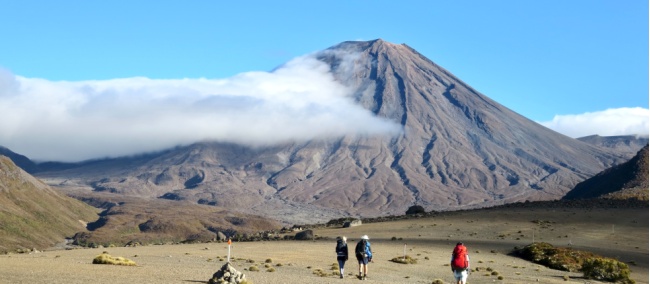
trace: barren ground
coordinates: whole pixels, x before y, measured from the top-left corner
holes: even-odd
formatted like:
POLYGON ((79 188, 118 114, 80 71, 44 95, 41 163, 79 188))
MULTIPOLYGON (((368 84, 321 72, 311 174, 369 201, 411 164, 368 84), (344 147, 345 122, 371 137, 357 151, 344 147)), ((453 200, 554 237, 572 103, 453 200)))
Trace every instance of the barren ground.
MULTIPOLYGON (((347 283, 359 281, 354 275, 358 266, 352 258, 346 265, 346 274, 343 280, 333 275, 335 236, 347 235, 351 252, 360 235, 369 234, 375 256, 366 283, 430 283, 437 278, 451 284, 452 278, 448 263, 453 244, 462 240, 468 247, 473 268, 484 268, 470 275, 468 283, 600 283, 582 278, 582 274, 554 270, 508 255, 514 246, 525 246, 533 241, 545 241, 557 246, 567 246, 590 251, 628 263, 632 271, 632 278, 638 283, 648 283, 648 209, 514 209, 510 208, 446 213, 435 217, 368 224, 352 228, 329 228, 316 230, 316 235, 330 239, 311 241, 236 242, 232 246, 233 266, 246 274, 246 278, 254 283, 347 283), (391 258, 403 255, 404 251, 418 260, 417 264, 406 265, 389 262, 391 258), (265 266, 266 259, 271 259, 275 272, 267 272, 265 266), (497 275, 488 275, 488 267, 498 272, 504 280, 497 280, 497 275), (318 269, 328 272, 328 276, 319 276, 313 273, 318 269), (254 264, 260 271, 247 271, 254 264)), ((0 283, 206 283, 225 261, 218 258, 227 256, 227 245, 223 243, 171 245, 65 250, 50 250, 38 253, 0 255, 0 283), (93 257, 104 252, 134 260, 139 266, 131 267, 92 264, 93 257)))

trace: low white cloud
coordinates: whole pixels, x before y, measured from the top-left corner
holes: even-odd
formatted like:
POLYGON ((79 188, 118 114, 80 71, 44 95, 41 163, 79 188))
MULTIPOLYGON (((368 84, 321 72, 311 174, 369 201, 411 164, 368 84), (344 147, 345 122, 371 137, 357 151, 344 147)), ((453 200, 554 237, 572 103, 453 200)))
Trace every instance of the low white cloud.
POLYGON ((0 72, 0 111, 3 115, 0 125, 0 145, 36 160, 77 161, 95 158, 129 155, 159 150, 205 140, 236 143, 252 146, 263 146, 286 142, 354 135, 394 135, 401 131, 400 125, 374 115, 369 111, 354 103, 349 89, 335 80, 328 65, 309 55, 294 59, 272 72, 248 72, 224 79, 168 79, 129 78, 98 81, 81 81, 77 82, 53 81, 17 76, 5 71, 0 72))
POLYGON ((558 115, 554 116, 553 120, 539 123, 551 129, 570 137, 577 138, 596 134, 602 136, 633 135, 648 136, 649 130, 649 124, 650 112, 647 108, 636 107, 634 108, 617 108, 580 114, 558 115))

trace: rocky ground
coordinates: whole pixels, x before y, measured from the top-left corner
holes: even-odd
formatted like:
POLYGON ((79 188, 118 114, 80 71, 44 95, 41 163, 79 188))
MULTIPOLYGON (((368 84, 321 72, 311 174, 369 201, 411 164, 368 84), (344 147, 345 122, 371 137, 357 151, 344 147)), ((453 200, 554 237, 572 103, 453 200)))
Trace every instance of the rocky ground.
MULTIPOLYGON (((481 268, 470 275, 468 283, 600 283, 582 278, 582 273, 572 273, 550 269, 510 255, 513 248, 538 241, 590 251, 628 263, 632 271, 632 278, 638 283, 648 283, 648 209, 566 208, 550 208, 507 208, 446 213, 424 218, 366 224, 350 228, 324 228, 314 230, 319 239, 312 241, 235 242, 231 248, 233 266, 244 273, 252 283, 345 283, 360 281, 354 276, 358 266, 353 259, 346 264, 346 273, 343 281, 333 274, 335 236, 346 235, 351 249, 362 234, 369 234, 375 256, 371 267, 367 283, 432 283, 436 278, 451 284, 452 278, 448 262, 453 245, 460 240, 468 246, 473 268, 481 268), (418 260, 416 264, 398 264, 388 260, 405 254, 418 260), (250 271, 254 265, 260 271, 250 271), (488 268, 498 273, 488 272, 488 268)), ((37 253, 0 255, 0 283, 206 283, 225 262, 228 246, 224 242, 198 244, 170 245, 64 250, 51 250, 37 253), (104 251, 136 261, 137 267, 92 264, 92 259, 104 251)))

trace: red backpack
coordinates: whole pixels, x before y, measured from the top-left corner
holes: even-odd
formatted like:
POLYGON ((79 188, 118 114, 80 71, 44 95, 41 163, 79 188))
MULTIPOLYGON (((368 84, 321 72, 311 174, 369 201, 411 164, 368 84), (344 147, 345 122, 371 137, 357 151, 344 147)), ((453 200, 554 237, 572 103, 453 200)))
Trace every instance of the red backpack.
POLYGON ((462 244, 457 244, 454 249, 452 255, 452 259, 451 264, 452 268, 457 269, 467 269, 469 265, 467 255, 467 248, 462 244))

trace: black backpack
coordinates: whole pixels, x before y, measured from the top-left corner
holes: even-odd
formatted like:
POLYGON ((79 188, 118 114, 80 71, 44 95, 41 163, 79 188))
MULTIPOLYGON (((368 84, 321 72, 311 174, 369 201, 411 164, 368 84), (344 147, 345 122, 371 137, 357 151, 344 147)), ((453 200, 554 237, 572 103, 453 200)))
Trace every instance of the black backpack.
POLYGON ((363 239, 362 241, 358 242, 355 248, 355 254, 361 256, 365 253, 366 243, 365 239, 364 241, 363 239))

